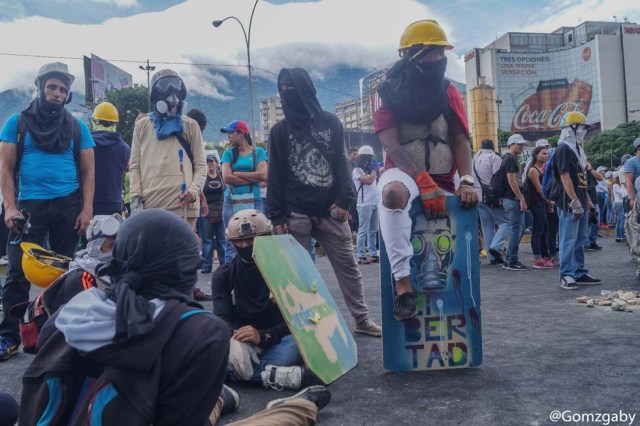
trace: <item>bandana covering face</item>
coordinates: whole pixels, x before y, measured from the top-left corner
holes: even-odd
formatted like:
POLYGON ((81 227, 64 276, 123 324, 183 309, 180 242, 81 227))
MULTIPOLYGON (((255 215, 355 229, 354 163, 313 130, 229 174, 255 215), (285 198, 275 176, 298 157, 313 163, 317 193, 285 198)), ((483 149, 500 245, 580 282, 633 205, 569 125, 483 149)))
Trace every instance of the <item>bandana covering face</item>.
POLYGON ((413 123, 424 124, 430 123, 439 117, 446 109, 448 101, 444 76, 447 64, 446 57, 434 62, 422 63, 417 63, 407 57, 399 61, 388 70, 386 80, 380 84, 377 90, 382 100, 397 118, 413 123))
MULTIPOLYGON (((582 169, 586 169, 586 165, 587 159, 586 154, 582 145, 584 134, 582 134, 580 140, 576 136, 576 132, 570 127, 566 127, 562 129, 558 144, 565 144, 571 149, 578 159, 578 161, 582 169)), ((586 135, 586 128, 584 132, 586 135)))
POLYGON ((289 130, 298 138, 302 137, 312 126, 315 131, 321 131, 329 127, 322 117, 322 109, 316 96, 316 91, 312 81, 306 70, 299 68, 281 69, 278 78, 278 87, 282 101, 283 106, 283 110, 289 130), (287 84, 296 88, 294 89, 282 90, 282 84, 287 84))
POLYGON ((64 108, 64 104, 56 104, 46 101, 43 91, 40 91, 40 97, 32 101, 30 105, 22 112, 22 116, 25 122, 30 135, 38 147, 46 151, 57 153, 63 152, 69 148, 72 136, 73 118, 71 114, 64 108))

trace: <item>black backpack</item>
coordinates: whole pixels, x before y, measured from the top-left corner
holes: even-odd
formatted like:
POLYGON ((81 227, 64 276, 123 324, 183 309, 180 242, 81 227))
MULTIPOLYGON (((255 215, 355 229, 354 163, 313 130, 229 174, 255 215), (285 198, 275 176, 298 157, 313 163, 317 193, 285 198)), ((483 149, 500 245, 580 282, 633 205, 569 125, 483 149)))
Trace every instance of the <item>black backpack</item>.
POLYGON ((496 173, 492 177, 490 183, 488 192, 489 198, 485 203, 486 205, 495 207, 502 206, 502 199, 505 195, 507 184, 508 186, 505 165, 505 161, 506 155, 512 155, 510 154, 505 154, 505 158, 504 156, 500 167, 496 173))
POLYGON ((471 164, 473 165, 473 169, 477 179, 481 187, 482 199, 482 203, 490 207, 498 207, 502 206, 502 198, 498 196, 496 197, 492 190, 491 183, 487 184, 483 183, 479 176, 475 165, 475 161, 471 164))

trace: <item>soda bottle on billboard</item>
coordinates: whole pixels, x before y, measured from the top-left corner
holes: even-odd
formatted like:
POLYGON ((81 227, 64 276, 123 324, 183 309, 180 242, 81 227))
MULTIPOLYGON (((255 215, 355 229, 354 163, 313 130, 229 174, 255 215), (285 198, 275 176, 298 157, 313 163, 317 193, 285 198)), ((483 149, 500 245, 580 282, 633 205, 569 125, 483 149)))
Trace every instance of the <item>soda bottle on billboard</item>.
POLYGON ((566 109, 564 103, 569 84, 566 78, 556 79, 539 81, 536 92, 524 100, 517 108, 512 121, 511 132, 545 132, 553 129, 555 122, 555 117, 566 109))

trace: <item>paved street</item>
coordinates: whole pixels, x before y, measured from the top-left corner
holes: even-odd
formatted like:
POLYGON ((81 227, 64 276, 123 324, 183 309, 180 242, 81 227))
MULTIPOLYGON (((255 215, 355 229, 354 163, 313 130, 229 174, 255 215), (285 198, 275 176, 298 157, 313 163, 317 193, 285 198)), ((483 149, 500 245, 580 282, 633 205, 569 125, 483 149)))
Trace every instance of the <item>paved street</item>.
MULTIPOLYGON (((560 289, 557 269, 518 272, 485 265, 481 266, 482 286, 482 328, 484 339, 484 362, 479 368, 444 372, 388 373, 383 370, 381 340, 355 334, 359 355, 359 364, 354 370, 330 386, 333 396, 332 403, 321 412, 319 423, 326 425, 391 425, 444 424, 484 425, 503 424, 525 425, 550 424, 549 415, 552 410, 569 410, 573 413, 630 413, 640 417, 640 370, 637 365, 640 358, 640 305, 632 313, 612 311, 602 307, 589 308, 574 301, 580 294, 597 295, 602 290, 640 290, 640 282, 635 278, 633 265, 629 262, 625 244, 614 243, 613 237, 599 240, 605 250, 586 253, 587 265, 593 274, 605 280, 602 286, 588 287, 582 291, 568 291, 560 289)), ((262 409, 269 400, 291 394, 247 386, 238 386, 241 399, 240 410, 232 416, 224 418, 225 422, 239 419, 262 409)), ((0 388, 18 395, 20 391, 20 376, 32 356, 21 354, 0 365, 0 388)), ((368 303, 374 319, 380 320, 378 265, 362 266, 368 303)), ((350 319, 328 261, 323 256, 317 264, 349 324, 350 319)), ((520 260, 528 266, 533 261, 529 244, 522 243, 520 260)), ((200 286, 206 289, 210 274, 200 278, 200 286)))

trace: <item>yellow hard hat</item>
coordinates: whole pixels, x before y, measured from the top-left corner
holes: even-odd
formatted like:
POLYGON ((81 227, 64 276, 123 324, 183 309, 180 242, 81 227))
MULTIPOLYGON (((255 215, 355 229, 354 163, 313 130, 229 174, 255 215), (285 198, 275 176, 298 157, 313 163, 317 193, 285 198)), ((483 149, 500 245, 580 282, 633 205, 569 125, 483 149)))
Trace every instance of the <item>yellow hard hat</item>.
POLYGON ((50 285, 66 271, 69 263, 72 259, 48 250, 34 243, 23 242, 20 245, 23 251, 22 266, 25 278, 31 283, 42 288, 46 288, 50 285))
POLYGON ((561 129, 573 125, 578 124, 582 124, 587 125, 587 121, 586 117, 582 112, 576 111, 572 111, 565 113, 561 120, 561 129))
POLYGON ((453 47, 448 41, 445 33, 441 26, 434 20, 419 20, 409 25, 404 31, 400 39, 399 50, 405 49, 415 45, 433 45, 442 46, 448 50, 453 49, 453 47))
POLYGON ((103 102, 95 107, 92 117, 93 119, 111 122, 118 123, 119 121, 119 115, 117 110, 115 106, 108 102, 103 102))

